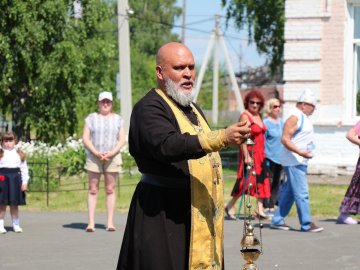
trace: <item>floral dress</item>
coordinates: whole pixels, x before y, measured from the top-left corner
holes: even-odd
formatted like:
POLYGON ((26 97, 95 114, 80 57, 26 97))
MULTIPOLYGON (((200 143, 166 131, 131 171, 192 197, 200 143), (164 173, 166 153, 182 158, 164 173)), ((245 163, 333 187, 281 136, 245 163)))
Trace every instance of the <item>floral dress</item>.
MULTIPOLYGON (((356 167, 355 172, 349 185, 343 200, 339 209, 340 213, 356 215, 356 214, 360 214, 360 156, 359 158, 356 167)), ((360 120, 354 127, 356 133, 360 138, 360 120)))

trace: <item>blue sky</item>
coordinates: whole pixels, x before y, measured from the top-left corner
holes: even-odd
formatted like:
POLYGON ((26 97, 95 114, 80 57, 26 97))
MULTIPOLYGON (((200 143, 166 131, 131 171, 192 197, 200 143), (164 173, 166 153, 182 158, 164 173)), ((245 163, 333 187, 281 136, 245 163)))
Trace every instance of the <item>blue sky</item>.
MULTIPOLYGON (((240 31, 234 28, 234 24, 230 21, 228 28, 225 27, 225 11, 221 9, 221 0, 186 0, 186 26, 185 43, 193 52, 197 66, 200 67, 209 43, 211 32, 215 25, 214 15, 218 14, 222 16, 220 23, 221 29, 224 35, 225 44, 232 61, 233 69, 236 71, 242 70, 248 67, 257 67, 261 65, 265 62, 265 57, 258 54, 254 44, 250 45, 248 43, 247 31, 240 31)), ((219 47, 219 59, 223 64, 225 62, 221 47, 219 47)), ((180 17, 174 24, 181 26, 182 24, 182 18, 180 17)), ((181 38, 181 28, 174 28, 174 32, 178 33, 181 38)), ((182 7, 183 0, 177 0, 177 6, 182 7)))

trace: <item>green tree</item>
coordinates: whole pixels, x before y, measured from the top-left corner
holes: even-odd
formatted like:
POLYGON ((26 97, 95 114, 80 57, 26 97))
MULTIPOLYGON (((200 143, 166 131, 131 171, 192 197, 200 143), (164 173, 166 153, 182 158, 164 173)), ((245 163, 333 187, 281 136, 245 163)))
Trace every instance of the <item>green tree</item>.
POLYGON ((244 26, 248 27, 249 40, 254 40, 256 44, 258 51, 267 55, 272 74, 273 76, 280 69, 282 69, 283 59, 284 35, 285 11, 285 0, 222 0, 222 4, 226 8, 227 14, 227 19, 234 19, 236 26, 241 30, 244 26))
POLYGON ((181 15, 181 9, 175 6, 177 0, 129 0, 129 5, 134 11, 134 15, 130 16, 130 32, 132 76, 132 81, 133 103, 137 102, 151 87, 155 87, 156 84, 155 69, 156 54, 159 47, 167 42, 174 41, 179 41, 179 37, 171 32, 175 21, 176 17, 181 15))
MULTIPOLYGON (((99 90, 109 90, 114 92, 116 74, 119 70, 118 59, 117 15, 116 1, 80 0, 83 9, 81 18, 74 19, 73 0, 26 0, 2 0, 0 4, 0 92, 1 96, 0 103, 3 114, 10 115, 15 124, 14 130, 22 138, 30 139, 30 131, 37 139, 49 143, 65 140, 68 136, 81 131, 84 117, 90 112, 96 110, 96 98, 99 90)), ((164 42, 179 40, 177 35, 170 33, 176 17, 180 15, 181 9, 175 6, 177 0, 130 0, 129 3, 135 12, 134 16, 130 17, 130 26, 133 102, 135 102, 156 83, 155 72, 155 58, 157 50, 164 42)))
POLYGON ((14 130, 21 137, 29 136, 30 131, 34 131, 37 139, 49 142, 54 142, 65 138, 76 131, 78 120, 77 112, 84 108, 94 107, 95 95, 101 88, 114 88, 113 83, 116 71, 110 63, 117 56, 117 48, 114 34, 103 31, 110 26, 114 16, 114 8, 105 2, 94 0, 87 0, 81 1, 83 12, 81 18, 75 19, 73 15, 73 0, 29 0, 25 1, 17 0, 0 1, 0 91, 2 98, 2 107, 11 112, 12 120, 16 123, 14 130))

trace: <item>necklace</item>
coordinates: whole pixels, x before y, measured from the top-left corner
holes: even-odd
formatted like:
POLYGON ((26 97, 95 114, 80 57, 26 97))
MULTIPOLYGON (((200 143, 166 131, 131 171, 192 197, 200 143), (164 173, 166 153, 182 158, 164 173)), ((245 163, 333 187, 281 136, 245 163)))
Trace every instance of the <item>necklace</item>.
MULTIPOLYGON (((191 110, 192 112, 195 116, 197 121, 197 125, 195 125, 188 119, 190 123, 191 123, 196 132, 199 133, 203 131, 203 129, 200 122, 197 114, 194 109, 194 105, 192 104, 190 104, 191 110)), ((184 113, 183 114, 186 116, 184 113)))
POLYGON ((184 112, 175 101, 170 98, 169 99, 178 109, 182 114, 186 120, 187 121, 189 122, 192 127, 193 127, 197 134, 204 131, 201 124, 199 120, 199 118, 194 108, 194 105, 192 103, 189 105, 191 109, 191 112, 195 115, 197 123, 197 125, 193 124, 192 122, 184 112))

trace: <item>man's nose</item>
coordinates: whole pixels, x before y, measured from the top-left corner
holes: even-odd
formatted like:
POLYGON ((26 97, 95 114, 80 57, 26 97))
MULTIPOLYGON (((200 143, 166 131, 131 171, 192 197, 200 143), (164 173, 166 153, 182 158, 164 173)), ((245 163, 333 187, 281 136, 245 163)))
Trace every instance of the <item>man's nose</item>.
POLYGON ((184 69, 183 76, 187 78, 191 78, 192 74, 190 69, 187 67, 184 69))

